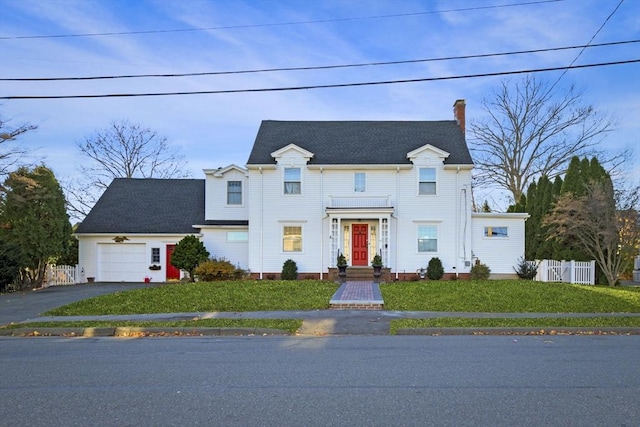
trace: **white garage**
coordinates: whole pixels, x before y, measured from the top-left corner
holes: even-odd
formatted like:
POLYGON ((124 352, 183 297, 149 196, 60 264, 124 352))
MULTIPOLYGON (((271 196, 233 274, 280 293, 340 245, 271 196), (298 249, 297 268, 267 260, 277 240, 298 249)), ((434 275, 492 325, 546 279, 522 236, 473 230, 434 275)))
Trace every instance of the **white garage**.
POLYGON ((97 281, 118 282, 124 281, 131 282, 138 282, 143 281, 146 273, 148 273, 148 265, 145 244, 121 243, 107 244, 103 243, 98 245, 98 265, 99 267, 97 281))

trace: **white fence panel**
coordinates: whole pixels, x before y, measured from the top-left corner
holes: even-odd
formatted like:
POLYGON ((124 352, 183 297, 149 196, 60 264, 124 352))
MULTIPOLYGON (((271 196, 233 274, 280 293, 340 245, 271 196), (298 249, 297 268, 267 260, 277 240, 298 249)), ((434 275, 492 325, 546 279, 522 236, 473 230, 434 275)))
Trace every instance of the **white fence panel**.
POLYGON ((545 282, 566 282, 574 284, 586 284, 591 285, 595 284, 595 261, 582 262, 574 261, 542 260, 538 262, 538 269, 535 280, 545 282))
POLYGON ((72 285, 80 282, 79 265, 73 266, 64 265, 60 266, 52 265, 47 265, 47 272, 45 282, 47 286, 57 286, 72 285))

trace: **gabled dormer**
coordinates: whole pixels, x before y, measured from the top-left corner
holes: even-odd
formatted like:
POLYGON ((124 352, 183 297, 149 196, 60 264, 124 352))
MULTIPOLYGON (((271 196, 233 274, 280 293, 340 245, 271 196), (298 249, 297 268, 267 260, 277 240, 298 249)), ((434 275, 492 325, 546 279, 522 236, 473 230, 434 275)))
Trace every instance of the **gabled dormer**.
POLYGON ((205 196, 205 220, 236 220, 248 218, 248 170, 242 167, 233 164, 225 167, 214 169, 205 169, 204 172, 206 177, 205 196))
POLYGON ((407 152, 407 157, 414 165, 427 164, 443 164, 445 160, 449 157, 450 153, 434 146, 430 144, 426 144, 408 153, 407 152))
POLYGON ((302 165, 306 164, 314 157, 314 153, 311 152, 293 143, 291 143, 271 153, 271 157, 277 162, 275 163, 285 166, 289 165, 291 166, 302 165))

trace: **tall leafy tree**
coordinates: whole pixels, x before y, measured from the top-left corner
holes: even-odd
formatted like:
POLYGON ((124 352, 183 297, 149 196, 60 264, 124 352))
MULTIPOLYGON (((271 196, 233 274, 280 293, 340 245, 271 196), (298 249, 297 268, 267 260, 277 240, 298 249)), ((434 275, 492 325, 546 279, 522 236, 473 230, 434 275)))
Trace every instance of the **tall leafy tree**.
POLYGON ((585 186, 584 196, 569 192, 562 194, 551 212, 544 221, 553 228, 552 237, 563 239, 570 239, 579 243, 581 250, 594 259, 609 285, 613 286, 617 284, 620 273, 624 271, 640 243, 640 227, 638 223, 638 212, 633 209, 623 210, 616 209, 613 186, 605 180, 591 180, 585 186))
POLYGON ((583 103, 581 92, 572 87, 563 92, 529 75, 518 81, 504 80, 498 89, 482 102, 482 108, 486 113, 487 119, 469 123, 470 147, 474 156, 475 167, 478 172, 476 178, 480 184, 497 186, 510 192, 513 201, 517 202, 533 180, 545 174, 551 179, 566 172, 567 161, 572 155, 583 156, 599 154, 598 145, 604 135, 612 129, 612 121, 596 111, 594 107, 583 103))
POLYGON ((5 191, 0 201, 0 239, 21 248, 24 261, 20 268, 23 287, 36 287, 42 284, 47 263, 66 254, 71 236, 71 227, 66 210, 64 194, 52 171, 44 166, 38 166, 32 169, 22 167, 10 174, 4 182, 5 191))

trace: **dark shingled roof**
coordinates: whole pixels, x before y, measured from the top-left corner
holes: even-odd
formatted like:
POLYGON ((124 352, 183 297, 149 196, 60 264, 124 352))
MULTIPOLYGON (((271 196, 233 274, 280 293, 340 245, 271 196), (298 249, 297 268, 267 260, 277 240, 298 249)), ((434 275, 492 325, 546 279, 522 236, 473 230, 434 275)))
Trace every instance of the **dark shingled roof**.
POLYGON ((134 233, 138 234, 155 233, 170 233, 183 234, 199 232, 191 226, 204 223, 205 181, 200 179, 138 179, 116 178, 110 185, 75 232, 79 234, 100 233, 134 233))
POLYGON ((269 120, 262 122, 247 164, 274 164, 271 153, 292 143, 315 154, 308 164, 327 165, 366 164, 408 164, 407 153, 428 144, 450 153, 444 164, 473 164, 463 133, 456 121, 273 121, 269 120))

